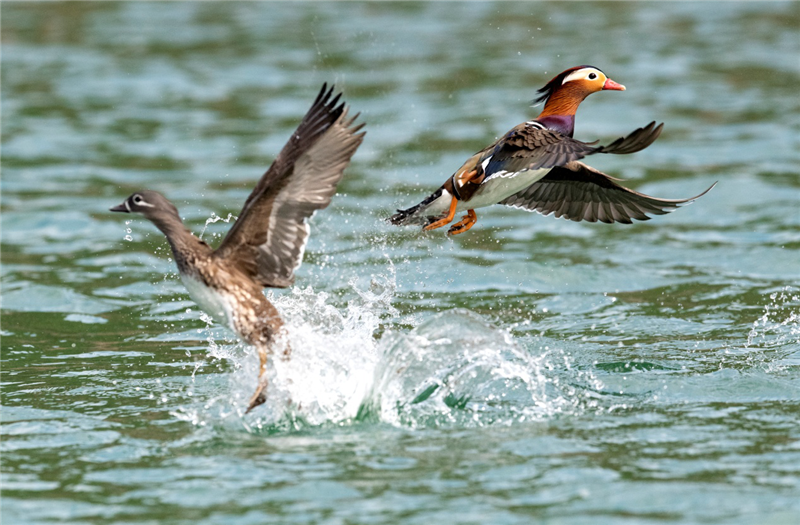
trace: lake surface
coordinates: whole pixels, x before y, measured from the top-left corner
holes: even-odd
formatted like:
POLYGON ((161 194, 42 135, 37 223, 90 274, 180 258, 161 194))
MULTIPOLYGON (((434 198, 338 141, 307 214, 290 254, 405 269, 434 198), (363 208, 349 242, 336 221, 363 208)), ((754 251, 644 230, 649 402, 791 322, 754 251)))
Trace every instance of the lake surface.
POLYGON ((70 523, 530 524, 797 523, 800 512, 800 209, 800 3, 389 3, 2 3, 2 521, 9 524, 70 523), (269 403, 244 417, 243 409, 255 382, 256 356, 224 329, 208 325, 179 282, 163 236, 145 219, 107 212, 138 188, 158 189, 176 204, 190 228, 215 245, 324 82, 334 82, 369 131, 330 207, 313 217, 311 239, 294 288, 269 292, 289 326, 294 358, 273 363, 269 403), (632 225, 574 223, 498 206, 479 210, 477 226, 461 236, 391 227, 382 219, 432 192, 472 153, 539 111, 528 107, 538 88, 560 71, 579 64, 594 64, 629 90, 594 94, 579 110, 575 138, 609 141, 653 120, 667 123, 659 141, 636 155, 592 157, 588 163, 649 194, 666 198, 689 197, 720 181, 708 195, 672 214, 632 225))

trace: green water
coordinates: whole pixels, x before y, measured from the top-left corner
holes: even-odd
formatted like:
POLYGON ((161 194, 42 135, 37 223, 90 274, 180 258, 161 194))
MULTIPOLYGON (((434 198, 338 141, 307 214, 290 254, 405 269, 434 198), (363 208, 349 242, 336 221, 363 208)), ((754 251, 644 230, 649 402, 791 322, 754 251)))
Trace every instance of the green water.
POLYGON ((800 3, 389 3, 2 3, 2 523, 82 523, 529 524, 796 523, 800 521, 800 143, 800 3), (237 212, 256 180, 288 137, 323 82, 335 82, 369 130, 331 206, 313 217, 311 240, 294 289, 269 292, 290 327, 293 360, 273 363, 270 402, 246 417, 241 413, 255 382, 256 358, 227 331, 207 324, 184 292, 162 235, 146 221, 107 212, 135 189, 157 189, 173 200, 192 229, 214 245, 230 224, 206 221, 237 212), (675 213, 631 226, 576 223, 499 207, 479 210, 476 227, 458 238, 391 227, 382 220, 396 208, 416 204, 472 153, 538 110, 527 107, 536 90, 559 71, 580 64, 594 64, 629 90, 592 95, 579 110, 576 138, 611 140, 655 119, 667 123, 659 141, 637 155, 592 157, 589 163, 644 192, 664 198, 689 197, 720 181, 708 195, 675 213))

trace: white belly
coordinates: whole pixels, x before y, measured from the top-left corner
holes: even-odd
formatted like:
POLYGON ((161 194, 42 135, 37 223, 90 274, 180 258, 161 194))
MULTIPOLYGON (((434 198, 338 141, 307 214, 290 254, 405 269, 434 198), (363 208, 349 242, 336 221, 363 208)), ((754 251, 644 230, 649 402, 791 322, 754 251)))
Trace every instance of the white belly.
POLYGON ((485 182, 469 201, 464 202, 460 201, 457 208, 457 212, 489 206, 495 204, 516 193, 526 188, 544 177, 552 168, 543 168, 545 169, 531 170, 501 175, 495 175, 485 182))
MULTIPOLYGON (((529 186, 542 178, 552 169, 545 168, 536 170, 528 170, 512 174, 496 175, 485 182, 469 201, 459 201, 455 213, 461 213, 471 209, 486 207, 497 203, 529 186)), ((428 216, 447 215, 453 195, 443 190, 442 195, 424 208, 424 214, 428 216)))
POLYGON ((233 329, 233 316, 230 301, 222 294, 208 287, 200 281, 192 277, 181 274, 181 279, 194 302, 217 322, 233 329))
POLYGON ((442 190, 442 195, 422 209, 425 215, 430 216, 446 215, 449 210, 450 204, 452 200, 452 195, 446 190, 442 190))

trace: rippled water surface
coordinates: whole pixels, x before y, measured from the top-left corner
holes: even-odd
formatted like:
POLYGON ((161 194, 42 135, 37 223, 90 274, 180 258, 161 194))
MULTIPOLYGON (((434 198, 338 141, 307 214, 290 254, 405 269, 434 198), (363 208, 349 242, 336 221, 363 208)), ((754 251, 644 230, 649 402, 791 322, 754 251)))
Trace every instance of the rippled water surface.
POLYGON ((2 523, 393 523, 558 524, 707 523, 797 524, 800 510, 800 103, 800 3, 783 3, 373 4, 189 3, 2 3, 2 523), (157 189, 175 202, 189 226, 214 245, 228 228, 241 203, 325 82, 334 82, 367 125, 368 134, 330 207, 313 217, 311 240, 294 288, 269 292, 288 324, 294 357, 272 364, 270 401, 247 417, 242 412, 255 380, 256 358, 225 329, 208 325, 181 286, 162 235, 146 220, 107 212, 135 189, 157 189), (667 124, 656 144, 635 155, 591 158, 589 163, 652 195, 687 198, 720 181, 708 195, 676 213, 632 226, 576 223, 499 207, 478 210, 478 225, 460 237, 390 227, 382 218, 421 199, 475 151, 538 111, 528 107, 536 89, 566 67, 589 63, 601 68, 629 90, 592 95, 579 111, 576 138, 610 140, 654 119, 667 124))

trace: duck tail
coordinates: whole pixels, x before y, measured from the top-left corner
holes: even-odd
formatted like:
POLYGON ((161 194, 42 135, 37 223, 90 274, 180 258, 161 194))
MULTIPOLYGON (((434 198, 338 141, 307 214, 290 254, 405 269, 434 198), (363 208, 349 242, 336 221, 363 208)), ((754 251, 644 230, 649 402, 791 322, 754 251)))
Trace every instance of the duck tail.
POLYGON ((419 225, 426 226, 434 220, 433 218, 425 215, 424 213, 428 206, 442 196, 443 188, 439 188, 436 192, 433 193, 418 204, 405 210, 398 209, 396 213, 387 219, 391 224, 399 226, 410 225, 419 225))

